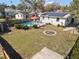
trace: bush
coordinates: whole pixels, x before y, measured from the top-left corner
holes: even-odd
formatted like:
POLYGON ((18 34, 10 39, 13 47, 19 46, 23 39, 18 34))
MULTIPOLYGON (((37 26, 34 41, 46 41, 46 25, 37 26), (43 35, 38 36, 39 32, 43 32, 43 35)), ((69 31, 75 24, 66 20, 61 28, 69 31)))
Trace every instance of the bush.
POLYGON ((0 19, 4 19, 4 16, 0 16, 0 19))
POLYGON ((38 28, 38 26, 37 25, 33 25, 34 28, 38 28))
POLYGON ((24 27, 20 24, 15 24, 15 28, 18 29, 22 29, 24 27))
POLYGON ((24 31, 25 30, 28 30, 30 28, 27 26, 23 26, 24 31))
POLYGON ((46 25, 51 25, 51 23, 46 23, 46 25))
POLYGON ((12 22, 11 20, 9 24, 12 26, 14 26, 16 23, 17 22, 13 20, 12 22))
POLYGON ((22 21, 18 20, 10 20, 9 22, 10 26, 15 26, 13 25, 18 24, 22 21))
POLYGON ((60 27, 60 24, 56 25, 59 27, 60 27))

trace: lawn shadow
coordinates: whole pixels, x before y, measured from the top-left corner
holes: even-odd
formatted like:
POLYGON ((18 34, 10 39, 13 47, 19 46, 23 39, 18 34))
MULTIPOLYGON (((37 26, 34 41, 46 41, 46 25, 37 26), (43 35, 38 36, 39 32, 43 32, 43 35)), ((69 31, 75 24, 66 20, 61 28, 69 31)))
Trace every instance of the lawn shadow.
POLYGON ((10 58, 11 59, 23 59, 13 48, 4 38, 0 37, 0 44, 1 44, 3 48, 6 52, 10 58))
POLYGON ((79 24, 72 24, 72 23, 66 26, 67 27, 77 27, 79 24))
POLYGON ((11 32, 11 30, 6 30, 8 31, 0 32, 0 35, 4 35, 5 34, 11 32))

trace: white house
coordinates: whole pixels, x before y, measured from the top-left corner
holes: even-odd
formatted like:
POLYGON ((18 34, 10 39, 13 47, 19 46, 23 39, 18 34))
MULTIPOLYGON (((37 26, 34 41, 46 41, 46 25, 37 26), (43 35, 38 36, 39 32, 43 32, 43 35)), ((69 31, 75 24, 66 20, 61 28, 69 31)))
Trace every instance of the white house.
POLYGON ((71 15, 67 13, 63 12, 45 12, 47 13, 43 13, 40 17, 40 21, 44 22, 45 23, 49 23, 54 25, 58 25, 65 26, 71 23, 72 19, 71 21, 71 15))
POLYGON ((22 10, 13 9, 9 7, 8 7, 4 9, 5 13, 5 17, 15 17, 17 19, 26 19, 26 16, 28 16, 28 13, 22 10))
POLYGON ((19 13, 16 13, 15 18, 18 19, 26 19, 26 14, 21 12, 17 12, 19 13))

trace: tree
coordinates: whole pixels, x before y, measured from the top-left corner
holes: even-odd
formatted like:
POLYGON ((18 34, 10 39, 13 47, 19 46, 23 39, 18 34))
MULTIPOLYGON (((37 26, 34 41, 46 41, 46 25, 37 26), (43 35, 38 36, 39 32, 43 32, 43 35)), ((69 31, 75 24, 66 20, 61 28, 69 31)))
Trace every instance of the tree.
POLYGON ((61 6, 60 9, 62 12, 67 11, 68 13, 69 9, 69 6, 65 5, 67 6, 61 6))
POLYGON ((40 12, 44 12, 45 10, 45 6, 43 4, 39 5, 39 8, 38 9, 42 11, 40 12))
POLYGON ((5 14, 4 9, 8 6, 4 3, 3 3, 1 4, 0 5, 0 12, 2 15, 1 14, 0 18, 4 18, 5 16, 4 17, 5 14))
POLYGON ((14 9, 16 9, 16 6, 14 5, 9 6, 14 9))
POLYGON ((78 6, 79 8, 79 0, 74 0, 71 2, 71 6, 73 10, 77 10, 78 11, 79 10, 78 6))
POLYGON ((55 10, 61 9, 59 8, 62 6, 59 6, 61 5, 56 2, 55 2, 53 3, 52 3, 54 7, 52 8, 55 10))
POLYGON ((7 5, 3 3, 1 4, 0 5, 0 12, 4 12, 4 10, 7 6, 7 5))
POLYGON ((52 4, 47 4, 45 8, 46 11, 52 11, 60 9, 60 5, 56 3, 50 3, 52 4))
POLYGON ((22 10, 24 9, 24 6, 22 4, 18 4, 16 7, 17 9, 22 10))
POLYGON ((53 11, 53 4, 47 4, 45 8, 46 11, 53 11))
POLYGON ((76 11, 76 13, 75 13, 77 18, 78 16, 79 18, 79 0, 73 0, 71 3, 70 7, 70 11, 76 11))
POLYGON ((24 5, 26 6, 26 5, 30 6, 33 11, 36 12, 38 8, 41 9, 43 8, 40 8, 44 5, 45 1, 46 0, 21 0, 24 5))

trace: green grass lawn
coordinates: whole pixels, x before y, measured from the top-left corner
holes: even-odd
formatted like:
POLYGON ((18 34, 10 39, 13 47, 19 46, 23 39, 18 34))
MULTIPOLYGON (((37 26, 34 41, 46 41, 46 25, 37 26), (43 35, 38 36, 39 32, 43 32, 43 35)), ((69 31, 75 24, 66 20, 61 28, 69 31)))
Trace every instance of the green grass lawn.
POLYGON ((70 59, 79 59, 79 36, 78 38, 75 45, 74 46, 72 50, 70 55, 70 59))
POLYGON ((0 22, 4 22, 5 21, 4 17, 3 19, 0 19, 0 22))
POLYGON ((22 30, 18 30, 14 28, 11 29, 13 30, 9 33, 2 35, 2 37, 10 43, 13 47, 24 59, 27 58, 29 59, 31 57, 38 52, 44 47, 47 47, 52 50, 55 51, 60 54, 64 56, 69 49, 70 48, 72 48, 77 38, 77 36, 72 34, 69 32, 64 32, 62 28, 53 26, 54 25, 48 25, 44 28, 37 29, 25 30, 27 31, 22 30), (45 30, 54 30, 58 33, 54 36, 50 36, 52 37, 44 35, 43 32, 45 30))

